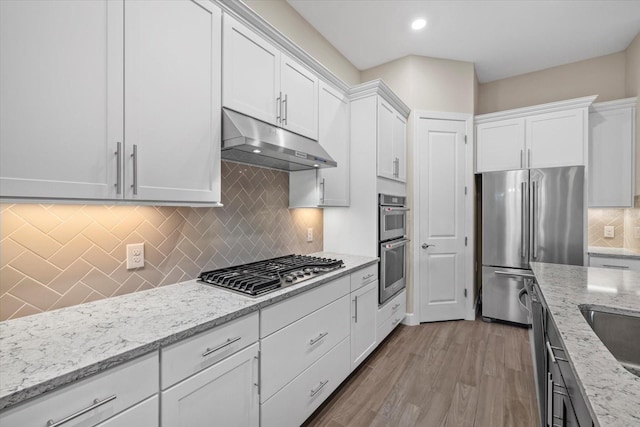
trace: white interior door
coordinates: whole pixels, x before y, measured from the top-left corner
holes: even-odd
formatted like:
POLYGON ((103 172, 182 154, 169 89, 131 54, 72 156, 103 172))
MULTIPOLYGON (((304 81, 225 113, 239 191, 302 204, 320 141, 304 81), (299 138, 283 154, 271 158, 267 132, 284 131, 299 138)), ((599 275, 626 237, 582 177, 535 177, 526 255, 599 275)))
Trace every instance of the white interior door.
POLYGON ((420 272, 419 276, 420 322, 460 319, 465 318, 464 271, 465 231, 465 144, 464 140, 465 128, 465 121, 426 119, 419 119, 417 140, 420 165, 418 175, 420 182, 419 208, 420 216, 418 223, 421 249, 418 256, 420 272))

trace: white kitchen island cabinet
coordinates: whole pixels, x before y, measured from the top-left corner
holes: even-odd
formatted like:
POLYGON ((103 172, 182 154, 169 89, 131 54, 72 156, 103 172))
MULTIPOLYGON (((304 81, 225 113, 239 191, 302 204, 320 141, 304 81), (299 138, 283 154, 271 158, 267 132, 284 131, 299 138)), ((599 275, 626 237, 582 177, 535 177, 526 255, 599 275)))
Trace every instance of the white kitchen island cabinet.
POLYGON ((302 135, 315 140, 318 140, 318 90, 319 80, 317 76, 295 60, 289 57, 252 30, 226 13, 223 18, 223 87, 222 92, 223 106, 302 135))
POLYGON ((388 103, 380 97, 378 98, 377 121, 377 151, 378 155, 377 166, 377 174, 379 177, 386 178, 402 182, 406 182, 406 119, 388 103))
POLYGON ((255 427, 259 425, 258 365, 259 355, 259 345, 256 343, 251 346, 198 373, 162 392, 161 419, 163 426, 204 426, 215 425, 224 426, 255 427))
POLYGON ((588 201, 589 207, 633 207, 634 203, 635 159, 635 122, 637 97, 593 104, 590 110, 589 119, 590 132, 589 137, 589 194, 588 201))
POLYGON ((318 142, 337 163, 337 167, 321 168, 314 170, 290 172, 289 177, 290 187, 290 196, 289 203, 290 207, 318 207, 335 206, 348 207, 350 202, 350 110, 349 99, 344 93, 321 81, 320 85, 319 106, 319 135, 318 142))
POLYGON ((376 323, 376 316, 378 309, 378 281, 377 280, 366 285, 351 293, 351 370, 357 368, 364 359, 375 349, 378 342, 376 335, 377 326, 376 323))
POLYGON ((187 0, 168 2, 116 0, 86 2, 0 1, 2 73, 0 77, 2 96, 0 111, 1 132, 0 161, 0 197, 18 199, 94 200, 187 203, 214 203, 220 201, 220 127, 221 9, 209 1, 187 0))
POLYGON ((581 165, 587 165, 588 108, 595 98, 593 96, 476 116, 476 173, 519 169, 555 167, 581 165))

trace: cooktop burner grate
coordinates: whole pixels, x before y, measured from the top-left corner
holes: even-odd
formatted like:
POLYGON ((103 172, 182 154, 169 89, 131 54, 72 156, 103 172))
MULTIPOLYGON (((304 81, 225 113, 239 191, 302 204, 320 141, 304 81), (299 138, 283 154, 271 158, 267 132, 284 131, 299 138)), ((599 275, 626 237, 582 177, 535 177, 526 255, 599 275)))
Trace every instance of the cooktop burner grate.
POLYGON ((201 273, 198 279, 205 283, 241 293, 245 295, 258 296, 332 271, 340 268, 344 265, 342 260, 300 255, 289 255, 285 256, 232 267, 225 268, 201 273))

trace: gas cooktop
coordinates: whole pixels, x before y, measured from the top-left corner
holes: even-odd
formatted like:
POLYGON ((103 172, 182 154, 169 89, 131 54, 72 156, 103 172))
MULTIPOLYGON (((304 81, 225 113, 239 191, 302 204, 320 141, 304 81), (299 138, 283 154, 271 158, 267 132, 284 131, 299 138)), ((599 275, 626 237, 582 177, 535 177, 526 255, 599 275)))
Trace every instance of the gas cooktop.
POLYGON ((202 282, 246 295, 256 297, 321 275, 340 268, 344 265, 342 260, 300 255, 288 255, 280 257, 201 273, 197 278, 202 282))

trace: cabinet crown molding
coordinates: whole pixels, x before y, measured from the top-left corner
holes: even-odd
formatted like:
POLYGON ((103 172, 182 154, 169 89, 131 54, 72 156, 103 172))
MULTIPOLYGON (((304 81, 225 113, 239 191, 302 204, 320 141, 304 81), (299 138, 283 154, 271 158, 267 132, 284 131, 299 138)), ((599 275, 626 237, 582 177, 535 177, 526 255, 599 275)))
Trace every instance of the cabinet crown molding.
POLYGON ((597 97, 598 95, 584 97, 525 107, 497 112, 480 115, 475 116, 474 120, 475 124, 480 124, 490 122, 497 120, 510 119, 519 118, 536 114, 553 112, 584 107, 589 107, 597 97))
POLYGON ((605 111, 618 109, 623 108, 632 108, 636 107, 637 103, 637 97, 632 97, 610 101, 605 102, 595 103, 591 105, 589 111, 592 112, 601 112, 605 111))
POLYGON ((351 87, 349 92, 351 100, 358 99, 374 95, 378 95, 380 96, 400 113, 407 120, 411 110, 392 90, 382 79, 376 79, 371 81, 367 82, 351 87))

